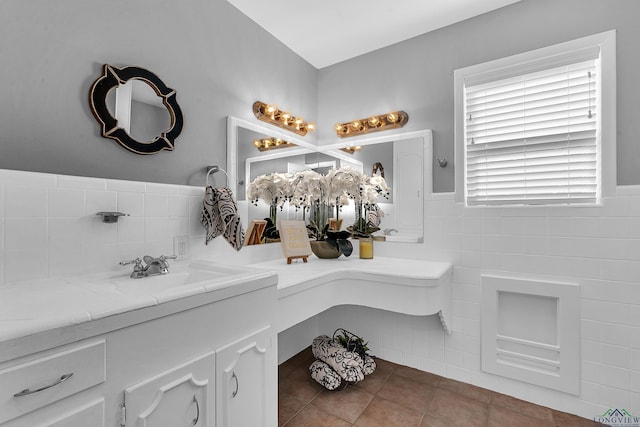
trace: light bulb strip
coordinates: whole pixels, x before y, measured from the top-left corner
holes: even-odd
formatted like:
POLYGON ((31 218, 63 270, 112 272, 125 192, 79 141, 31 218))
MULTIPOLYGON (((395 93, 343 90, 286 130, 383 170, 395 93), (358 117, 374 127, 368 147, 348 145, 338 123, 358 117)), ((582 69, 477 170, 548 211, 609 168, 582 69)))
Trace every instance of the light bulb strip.
POLYGON ((348 147, 340 148, 340 150, 352 155, 361 150, 363 148, 360 146, 350 146, 348 147))
POLYGON ((288 141, 277 138, 267 137, 269 138, 255 139, 253 142, 254 147, 261 151, 267 151, 275 149, 295 147, 297 145, 288 141))
POLYGON ((340 123, 335 126, 336 134, 341 138, 356 136, 372 132, 381 131, 402 127, 408 122, 408 115, 403 111, 396 111, 385 114, 372 116, 368 118, 353 120, 349 122, 340 123))
POLYGON ((266 104, 257 100, 253 105, 253 110, 254 114, 258 119, 273 125, 277 126, 295 133, 304 137, 309 131, 315 130, 315 125, 311 122, 306 122, 300 117, 296 117, 284 111, 279 110, 274 104, 266 104))

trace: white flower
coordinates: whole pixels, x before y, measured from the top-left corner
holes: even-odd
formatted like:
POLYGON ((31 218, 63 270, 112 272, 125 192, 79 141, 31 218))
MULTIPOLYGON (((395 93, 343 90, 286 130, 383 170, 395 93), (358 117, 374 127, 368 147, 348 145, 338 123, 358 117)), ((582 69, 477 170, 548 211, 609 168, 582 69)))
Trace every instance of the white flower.
POLYGON ((369 183, 374 189, 378 194, 378 195, 388 199, 390 190, 384 178, 378 175, 370 176, 369 183))
POLYGON ((342 206, 348 204, 350 199, 354 199, 355 203, 372 205, 378 202, 380 196, 388 198, 389 188, 384 178, 377 176, 368 176, 350 167, 346 166, 336 170, 332 169, 325 175, 309 170, 298 172, 294 175, 287 173, 274 173, 259 176, 250 183, 247 189, 247 198, 256 204, 259 199, 270 205, 281 206, 287 201, 299 208, 322 204, 333 206, 342 206))
POLYGON ((322 201, 326 192, 326 177, 312 170, 304 170, 306 171, 297 172, 292 179, 292 192, 291 203, 298 207, 310 206, 315 203, 318 203, 322 201))
POLYGON ((282 206, 286 200, 290 199, 292 192, 292 175, 287 173, 276 173, 265 175, 261 175, 255 178, 249 185, 247 189, 247 198, 255 203, 260 199, 270 205, 282 206))
POLYGON ((361 173, 347 166, 345 166, 337 170, 331 169, 327 174, 328 186, 327 203, 333 205, 337 204, 340 205, 348 204, 348 199, 357 197, 361 183, 364 177, 361 173))

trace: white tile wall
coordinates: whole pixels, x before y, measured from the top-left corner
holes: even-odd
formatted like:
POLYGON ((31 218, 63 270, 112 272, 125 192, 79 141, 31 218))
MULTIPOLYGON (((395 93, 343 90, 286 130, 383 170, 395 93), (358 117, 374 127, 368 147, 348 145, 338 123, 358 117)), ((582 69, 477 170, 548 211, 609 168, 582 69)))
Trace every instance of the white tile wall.
MULTIPOLYGON (((624 408, 633 413, 640 413, 640 247, 640 191, 623 191, 620 196, 606 199, 603 207, 583 208, 466 208, 454 202, 453 195, 438 195, 427 201, 425 225, 425 243, 420 244, 387 243, 376 247, 376 255, 399 256, 450 261, 454 263, 453 287, 454 333, 445 336, 437 316, 419 318, 360 307, 338 307, 319 315, 319 329, 326 334, 341 326, 367 338, 375 354, 388 359, 587 417, 596 415, 611 407, 624 408), (481 319, 480 300, 480 275, 487 272, 509 272, 524 275, 565 277, 581 283, 582 313, 581 332, 582 379, 580 396, 572 396, 480 372, 479 343, 481 319)), ((259 248, 245 249, 238 254, 220 237, 204 247, 204 230, 199 223, 203 189, 195 187, 78 177, 0 170, 0 284, 25 280, 121 269, 116 262, 148 254, 173 253, 173 236, 189 235, 191 256, 254 262, 269 254, 259 248), (101 210, 116 210, 130 214, 115 224, 103 224, 95 214, 101 210)))
MULTIPOLYGON (((603 207, 466 208, 454 202, 453 195, 439 195, 427 203, 425 226, 425 243, 418 248, 407 243, 376 247, 376 255, 445 259, 454 262, 453 289, 453 334, 445 336, 434 315, 425 324, 420 321, 407 322, 410 316, 391 315, 378 310, 368 309, 371 335, 366 336, 374 353, 392 360, 589 418, 601 414, 608 408, 624 408, 635 414, 640 414, 640 271, 640 191, 623 192, 621 196, 606 199, 603 207), (483 373, 480 369, 479 342, 481 320, 480 299, 480 275, 487 272, 510 272, 524 276, 566 278, 581 284, 581 391, 579 397, 483 373), (400 327, 410 327, 410 341, 406 343, 407 333, 398 331, 400 327), (426 348, 419 340, 425 338, 426 348)), ((333 308, 320 316, 319 329, 322 334, 337 326, 354 327, 353 333, 365 334, 354 326, 340 324, 344 313, 354 309, 350 306, 333 308)))
POLYGON ((199 223, 203 189, 196 187, 23 172, 0 169, 0 284, 52 277, 60 277, 123 269, 117 264, 121 260, 126 260, 147 255, 173 254, 173 236, 189 236, 192 256, 209 257, 234 256, 235 252, 223 242, 216 242, 204 247, 204 230, 199 223), (121 218, 117 224, 106 224, 95 214, 100 211, 118 211, 131 215, 121 218))

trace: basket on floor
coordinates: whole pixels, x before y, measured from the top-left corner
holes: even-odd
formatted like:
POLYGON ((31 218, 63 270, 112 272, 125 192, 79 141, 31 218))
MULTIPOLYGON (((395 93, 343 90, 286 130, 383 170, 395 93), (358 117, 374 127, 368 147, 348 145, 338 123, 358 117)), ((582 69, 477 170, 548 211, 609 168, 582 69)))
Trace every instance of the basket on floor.
POLYGON ((376 365, 374 358, 367 354, 368 348, 361 338, 339 327, 332 336, 322 335, 315 338, 312 343, 312 351, 316 360, 308 367, 312 378, 328 390, 334 390, 341 389, 350 384, 356 384, 375 371, 376 365), (337 335, 339 331, 342 335, 337 335))

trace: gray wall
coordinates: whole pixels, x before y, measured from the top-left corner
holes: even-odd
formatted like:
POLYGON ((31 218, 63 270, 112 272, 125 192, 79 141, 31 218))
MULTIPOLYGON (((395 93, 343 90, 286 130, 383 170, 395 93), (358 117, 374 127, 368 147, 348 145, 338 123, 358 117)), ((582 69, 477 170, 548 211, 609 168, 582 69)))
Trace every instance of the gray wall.
POLYGON ((0 6, 0 168, 193 185, 204 185, 204 167, 208 164, 226 165, 226 115, 255 120, 251 108, 255 100, 275 103, 295 114, 310 118, 317 117, 316 87, 317 71, 224 0, 109 0, 1 0, 0 6), (112 141, 101 137, 98 126, 88 107, 88 91, 105 62, 117 66, 136 65, 153 71, 170 87, 177 91, 177 99, 183 111, 185 124, 174 151, 145 156, 130 153, 112 141))
POLYGON ((320 70, 318 74, 318 138, 323 144, 337 141, 330 125, 402 108, 410 115, 406 130, 415 130, 429 128, 434 131, 434 190, 440 192, 454 190, 454 136, 453 73, 455 69, 617 28, 617 128, 618 184, 640 184, 640 145, 636 142, 640 131, 640 121, 635 116, 639 110, 637 104, 637 89, 634 82, 640 66, 640 50, 637 45, 640 38, 640 0, 524 0, 498 10, 320 70), (449 165, 444 170, 437 165, 435 158, 447 158, 449 165))
POLYGON ((527 0, 318 71, 312 67, 223 0, 191 0, 187 3, 168 0, 80 0, 1 0, 0 11, 0 168, 183 184, 202 185, 205 164, 226 165, 226 115, 252 120, 251 105, 257 99, 275 104, 318 123, 318 132, 305 138, 329 143, 338 141, 332 130, 335 123, 398 109, 409 112, 408 131, 429 128, 434 131, 434 157, 447 158, 450 166, 442 170, 434 163, 435 191, 453 191, 453 73, 454 69, 612 29, 618 29, 618 184, 640 184, 640 169, 634 165, 640 157, 640 145, 634 141, 640 132, 640 121, 631 116, 637 112, 633 80, 640 65, 640 52, 635 45, 640 38, 640 0, 527 0), (174 151, 148 156, 135 155, 99 135, 99 128, 88 107, 88 90, 105 62, 116 66, 135 65, 150 69, 177 91, 177 98, 184 112, 185 126, 174 151))

